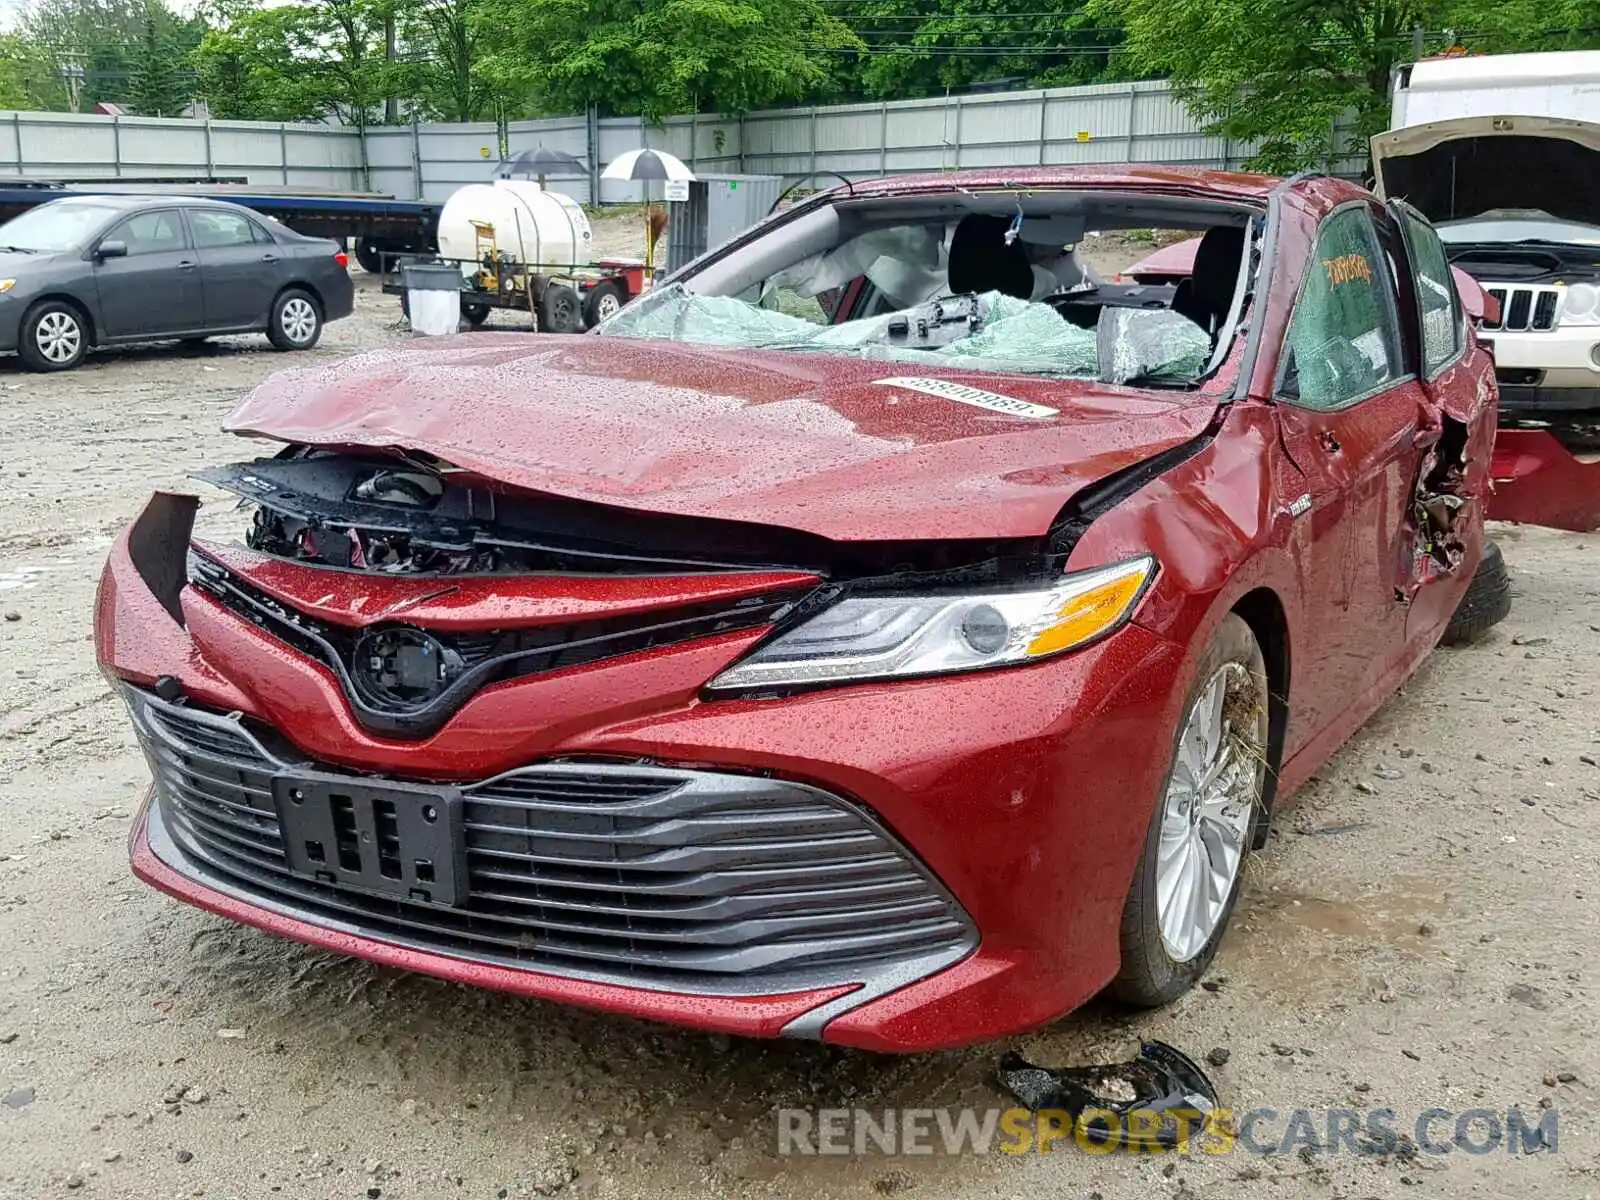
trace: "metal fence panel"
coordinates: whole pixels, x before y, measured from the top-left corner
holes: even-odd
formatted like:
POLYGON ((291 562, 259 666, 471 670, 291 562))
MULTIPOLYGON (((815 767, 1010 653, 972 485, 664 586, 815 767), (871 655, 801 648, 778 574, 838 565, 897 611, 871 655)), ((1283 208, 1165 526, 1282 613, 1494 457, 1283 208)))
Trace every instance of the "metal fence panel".
POLYGON ((415 132, 416 155, 420 164, 421 198, 442 201, 463 184, 487 182, 492 179, 500 163, 498 126, 494 122, 444 125, 420 125, 415 132))
MULTIPOLYGON (((212 154, 213 172, 220 175, 243 176, 250 182, 260 184, 282 183, 286 156, 287 126, 242 122, 212 122, 210 128, 210 145, 212 154)), ((349 185, 358 182, 351 178, 349 185)))
POLYGON ((328 127, 282 126, 282 149, 287 168, 287 183, 292 186, 327 188, 331 190, 360 190, 368 186, 362 176, 362 142, 344 130, 328 127))
POLYGON ((0 174, 53 178, 135 178, 213 176, 240 178, 252 184, 298 185, 344 191, 362 188, 361 143, 355 131, 336 127, 55 113, 15 112, 0 115, 0 174))
POLYGON ((419 171, 415 155, 415 145, 412 127, 378 127, 369 129, 366 136, 367 174, 371 190, 405 199, 417 199, 420 188, 419 171))
MULTIPOLYGON (((624 151, 648 145, 676 154, 701 174, 778 175, 788 184, 818 171, 858 178, 891 173, 1030 164, 1156 162, 1237 169, 1254 148, 1207 135, 1162 80, 1003 93, 765 111, 740 116, 704 114, 673 117, 654 127, 634 118, 560 117, 509 123, 445 124, 369 128, 364 137, 350 127, 195 121, 48 113, 0 113, 0 175, 79 178, 206 174, 242 177, 255 184, 288 184, 337 190, 368 189, 407 198, 444 199, 460 185, 492 179, 500 160, 502 138, 511 155, 543 145, 572 154, 597 172, 624 151)), ((640 202, 646 197, 643 185, 605 180, 594 198, 588 177, 552 179, 551 184, 585 202, 640 202)), ((1340 173, 1359 174, 1366 164, 1358 157, 1329 165, 1340 173)))

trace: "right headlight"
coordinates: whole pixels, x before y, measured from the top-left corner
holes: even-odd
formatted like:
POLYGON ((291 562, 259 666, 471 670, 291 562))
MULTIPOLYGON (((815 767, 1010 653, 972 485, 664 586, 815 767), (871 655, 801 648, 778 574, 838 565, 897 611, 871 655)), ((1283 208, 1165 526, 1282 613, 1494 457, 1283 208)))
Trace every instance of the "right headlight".
POLYGON ((1073 650, 1114 631, 1127 620, 1157 569, 1154 557, 1144 556, 1110 566, 1066 575, 1046 585, 1024 590, 847 597, 762 645, 714 679, 711 690, 740 690, 924 676, 1024 663, 1073 650))

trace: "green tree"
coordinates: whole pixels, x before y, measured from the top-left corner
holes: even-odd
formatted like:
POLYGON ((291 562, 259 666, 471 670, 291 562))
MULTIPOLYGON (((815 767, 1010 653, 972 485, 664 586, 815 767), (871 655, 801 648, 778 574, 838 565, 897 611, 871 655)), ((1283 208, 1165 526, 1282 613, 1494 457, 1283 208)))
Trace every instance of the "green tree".
POLYGON ((0 35, 0 109, 23 110, 47 110, 64 108, 66 93, 52 63, 41 54, 39 48, 16 33, 0 35))
POLYGON ((213 6, 207 13, 212 25, 191 58, 212 113, 224 118, 270 120, 319 120, 332 116, 360 128, 378 122, 392 89, 402 85, 402 72, 385 58, 385 24, 394 10, 391 0, 298 0, 265 8, 239 2, 213 6))
POLYGON ((1014 81, 1018 87, 1062 86, 1093 81, 1103 76, 1120 31, 1094 27, 1082 16, 1086 0, 1003 0, 864 0, 851 9, 850 24, 865 45, 858 60, 862 92, 871 97, 902 98, 931 95, 990 81, 1014 81))
POLYGON ((1447 29, 1480 51, 1556 49, 1600 44, 1600 28, 1583 33, 1583 9, 1591 26, 1600 26, 1594 0, 1510 0, 1513 11, 1508 17, 1497 0, 1091 0, 1085 16, 1099 23, 1116 23, 1125 29, 1124 47, 1112 64, 1136 76, 1170 78, 1175 91, 1214 133, 1260 146, 1252 165, 1275 171, 1323 168, 1334 159, 1365 155, 1368 140, 1389 124, 1391 70, 1415 56, 1416 29, 1424 28, 1423 49, 1434 54, 1445 47, 1447 29))
POLYGON ((152 4, 146 11, 134 70, 127 95, 136 111, 142 115, 168 117, 182 115, 190 100, 194 89, 193 73, 182 68, 186 52, 181 46, 172 14, 160 6, 152 4))
POLYGON ((137 76, 149 69, 147 37, 152 23, 174 68, 167 94, 186 90, 187 68, 181 65, 202 33, 198 22, 178 16, 161 0, 36 0, 22 14, 17 32, 41 65, 39 99, 48 99, 48 107, 69 108, 75 96, 79 110, 87 111, 101 101, 129 103, 137 76))
POLYGON ((837 52, 861 45, 848 26, 831 15, 821 0, 482 0, 472 18, 489 48, 479 67, 488 80, 511 95, 527 96, 542 111, 571 113, 595 104, 606 114, 642 115, 649 119, 708 108, 737 112, 806 98, 829 81, 837 52))
POLYGON ((1490 53, 1568 50, 1600 48, 1600 5, 1593 0, 1456 0, 1449 8, 1449 19, 1456 34, 1456 41, 1472 50, 1490 53))
POLYGON ((482 26, 473 18, 481 0, 411 0, 399 12, 399 26, 402 42, 402 93, 424 117, 467 123, 494 115, 499 97, 487 77, 476 68, 483 51, 480 42, 482 26))

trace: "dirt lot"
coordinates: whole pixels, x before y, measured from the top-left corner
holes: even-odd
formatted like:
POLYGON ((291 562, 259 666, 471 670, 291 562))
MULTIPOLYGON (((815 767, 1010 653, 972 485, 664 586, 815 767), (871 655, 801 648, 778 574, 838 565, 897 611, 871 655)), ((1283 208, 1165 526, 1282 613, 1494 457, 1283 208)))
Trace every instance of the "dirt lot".
MULTIPOLYGON (((1016 1044, 1046 1063, 1125 1055, 1144 1036, 1230 1057, 1213 1072, 1227 1106, 1276 1108, 1260 1140, 1279 1138, 1294 1107, 1394 1108, 1405 1131, 1424 1108, 1559 1110, 1556 1153, 1355 1157, 1099 1158, 1065 1146, 1046 1156, 779 1158, 774 1108, 995 1106, 994 1047, 900 1059, 841 1052, 813 1044, 733 1042, 453 986, 335 958, 233 926, 157 896, 129 876, 123 842, 148 775, 122 710, 95 669, 89 631, 95 578, 110 538, 155 487, 182 486, 186 470, 251 452, 216 429, 244 390, 290 360, 244 338, 187 355, 166 347, 101 356, 73 375, 36 378, 0 361, 0 484, 0 815, 0 1197, 591 1197, 822 1196, 1187 1197, 1593 1196, 1600 1192, 1595 1119, 1600 1052, 1595 1039, 1600 829, 1600 538, 1497 528, 1518 583, 1514 615, 1478 648, 1440 652, 1302 794, 1250 871, 1247 900, 1210 982, 1166 1011, 1135 1016, 1094 1008, 1016 1044)), ((317 355, 326 360, 394 340, 395 301, 363 291, 356 318, 331 326, 317 355)), ((232 534, 227 503, 211 496, 200 520, 211 534, 232 534)))

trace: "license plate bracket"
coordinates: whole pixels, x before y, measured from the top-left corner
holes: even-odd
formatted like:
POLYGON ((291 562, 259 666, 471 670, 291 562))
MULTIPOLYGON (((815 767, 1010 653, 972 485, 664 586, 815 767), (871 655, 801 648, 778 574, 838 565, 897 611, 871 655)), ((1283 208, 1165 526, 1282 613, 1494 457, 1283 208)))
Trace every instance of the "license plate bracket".
POLYGON ((290 869, 297 875, 348 889, 425 904, 459 906, 465 899, 467 878, 460 789, 447 786, 372 781, 328 773, 295 770, 273 777, 273 792, 283 845, 290 869))

